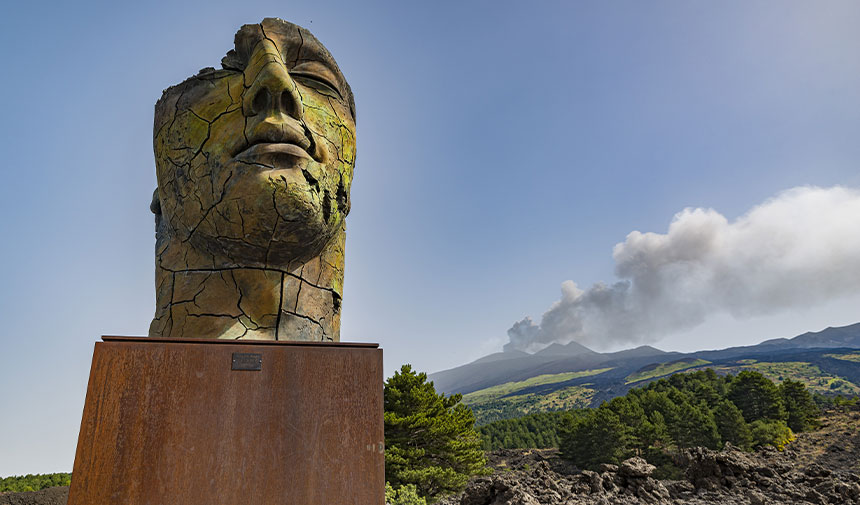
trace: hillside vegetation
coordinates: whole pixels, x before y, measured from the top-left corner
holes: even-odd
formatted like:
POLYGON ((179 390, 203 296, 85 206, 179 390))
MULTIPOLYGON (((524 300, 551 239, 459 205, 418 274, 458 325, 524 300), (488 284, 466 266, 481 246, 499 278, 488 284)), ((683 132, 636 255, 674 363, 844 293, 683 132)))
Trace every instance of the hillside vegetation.
MULTIPOLYGON (((860 394, 860 386, 844 377, 822 370, 819 365, 809 362, 790 361, 782 362, 758 361, 751 358, 733 363, 711 367, 719 374, 737 374, 745 370, 755 371, 774 381, 792 380, 803 383, 812 393, 825 394, 838 394, 851 396, 860 394)), ((846 361, 852 361, 853 356, 860 356, 856 353, 830 354, 825 356, 846 361)), ((705 367, 699 367, 694 370, 703 370, 705 367)))
POLYGON ((51 474, 30 474, 23 476, 12 476, 4 478, 0 478, 0 493, 7 492, 31 492, 51 487, 62 486, 68 486, 70 483, 71 473, 53 473, 51 474))
POLYGON ((606 369, 588 370, 555 374, 544 374, 521 381, 509 382, 463 395, 463 402, 469 404, 478 404, 497 399, 497 398, 514 393, 533 386, 537 386, 549 384, 555 384, 573 379, 597 374, 609 370, 607 367, 606 369))
POLYGON ((687 353, 667 352, 647 346, 607 353, 595 352, 575 342, 551 345, 533 354, 517 351, 506 351, 493 354, 464 365, 432 374, 429 378, 438 390, 447 394, 460 393, 467 396, 463 400, 475 410, 478 425, 502 419, 550 410, 582 406, 595 407, 616 396, 623 396, 630 389, 678 372, 712 368, 721 373, 737 374, 745 370, 759 371, 774 381, 789 379, 802 382, 815 393, 853 395, 860 393, 860 322, 853 325, 804 334, 790 339, 782 338, 769 340, 756 345, 687 353), (554 396, 554 391, 567 390, 554 396), (504 385, 507 390, 495 389, 504 385))
POLYGON ((629 384, 646 380, 665 376, 702 365, 709 365, 711 362, 701 359, 693 360, 682 360, 674 362, 657 364, 652 367, 646 367, 635 373, 626 377, 626 384, 629 384))
POLYGON ((691 372, 712 369, 719 375, 736 375, 745 371, 757 372, 775 382, 788 380, 800 382, 812 393, 828 396, 842 395, 851 397, 860 394, 860 353, 856 350, 818 349, 795 349, 795 350, 769 354, 760 353, 752 356, 745 354, 728 359, 686 358, 632 367, 629 363, 613 362, 612 366, 552 374, 541 374, 525 380, 511 381, 464 394, 463 402, 471 407, 475 415, 477 427, 502 420, 519 418, 525 415, 587 407, 597 407, 603 402, 625 394, 632 389, 680 372, 691 372))
POLYGON ((824 356, 828 357, 847 361, 851 361, 860 363, 860 352, 848 352, 850 353, 834 354, 829 354, 824 356))
POLYGON ((612 369, 603 368, 583 371, 539 375, 526 380, 509 382, 463 395, 463 402, 471 408, 474 413, 477 425, 483 425, 494 421, 519 417, 531 413, 557 411, 585 407, 591 404, 595 391, 588 383, 577 385, 567 385, 569 381, 600 374, 612 369), (542 386, 549 386, 549 391, 540 391, 542 386))

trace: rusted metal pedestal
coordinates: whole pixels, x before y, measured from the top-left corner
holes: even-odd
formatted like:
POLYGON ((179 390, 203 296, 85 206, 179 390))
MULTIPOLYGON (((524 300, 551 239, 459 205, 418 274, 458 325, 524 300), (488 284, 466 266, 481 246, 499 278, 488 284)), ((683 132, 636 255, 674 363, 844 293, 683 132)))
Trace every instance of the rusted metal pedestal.
POLYGON ((135 337, 103 337, 104 342, 96 343, 76 455, 68 505, 384 505, 383 407, 382 402, 382 351, 374 344, 154 339, 135 337))

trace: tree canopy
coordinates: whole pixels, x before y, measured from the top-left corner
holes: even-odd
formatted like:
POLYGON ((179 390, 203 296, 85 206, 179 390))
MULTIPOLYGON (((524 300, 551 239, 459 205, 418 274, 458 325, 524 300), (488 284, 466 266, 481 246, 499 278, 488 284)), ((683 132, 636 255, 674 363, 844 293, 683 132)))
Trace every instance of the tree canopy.
POLYGON ((562 433, 562 444, 560 448, 562 457, 575 461, 577 465, 586 468, 595 468, 601 463, 618 463, 627 457, 632 439, 632 429, 623 423, 620 417, 606 403, 592 411, 592 415, 582 416, 570 420, 562 433))
POLYGON ((559 447, 559 436, 558 431, 562 417, 570 417, 571 413, 563 411, 530 414, 519 418, 501 420, 476 428, 482 439, 483 449, 487 451, 499 449, 528 448, 546 448, 559 447))
POLYGON ((70 483, 71 473, 54 473, 52 474, 30 474, 23 476, 12 476, 4 478, 0 478, 0 493, 7 492, 29 492, 36 491, 50 487, 61 486, 68 486, 70 483))
POLYGON ((771 419, 786 420, 787 416, 783 400, 778 387, 771 381, 759 373, 745 370, 732 379, 729 385, 728 398, 741 410, 746 421, 750 423, 760 419, 771 419))
POLYGON ((815 428, 819 423, 820 411, 812 396, 802 383, 798 381, 786 380, 779 385, 779 392, 787 412, 787 423, 788 427, 795 431, 800 432, 815 428))

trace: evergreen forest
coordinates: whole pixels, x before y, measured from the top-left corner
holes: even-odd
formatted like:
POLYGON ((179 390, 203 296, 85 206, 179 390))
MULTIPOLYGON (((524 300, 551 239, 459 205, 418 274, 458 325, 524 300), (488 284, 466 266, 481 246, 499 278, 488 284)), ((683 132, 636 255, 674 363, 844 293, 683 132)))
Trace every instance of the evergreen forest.
POLYGON ((540 448, 559 447, 562 455, 582 468, 595 468, 602 463, 615 463, 635 455, 641 456, 658 466, 668 461, 672 452, 682 448, 697 446, 718 449, 729 443, 748 451, 758 446, 770 445, 780 449, 794 438, 794 433, 816 428, 819 416, 819 408, 813 397, 801 382, 786 380, 778 385, 756 371, 743 371, 736 375, 720 375, 710 369, 689 373, 680 373, 629 391, 626 395, 604 402, 598 408, 537 414, 492 423, 478 428, 485 451, 503 448, 540 448))
POLYGON ((53 473, 51 474, 30 474, 23 476, 12 476, 4 478, 0 478, 0 493, 9 492, 29 492, 36 491, 50 487, 69 485, 71 473, 53 473))

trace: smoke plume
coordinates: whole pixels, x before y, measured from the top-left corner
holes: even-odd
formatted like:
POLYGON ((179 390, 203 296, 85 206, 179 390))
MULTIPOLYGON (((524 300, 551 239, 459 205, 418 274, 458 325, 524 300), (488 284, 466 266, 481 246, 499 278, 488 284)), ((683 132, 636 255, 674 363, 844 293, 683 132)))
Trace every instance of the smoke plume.
POLYGON ((539 325, 527 317, 513 325, 507 332, 510 339, 504 350, 536 351, 551 343, 576 341, 584 345, 605 348, 617 345, 652 342, 670 333, 695 327, 712 315, 723 312, 739 318, 768 314, 796 307, 813 305, 860 291, 860 191, 843 187, 798 187, 781 193, 757 206, 731 223, 714 209, 688 208, 675 215, 666 234, 634 231, 614 247, 615 273, 619 281, 610 285, 598 283, 583 291, 572 280, 561 283, 562 297, 543 314, 539 325))

